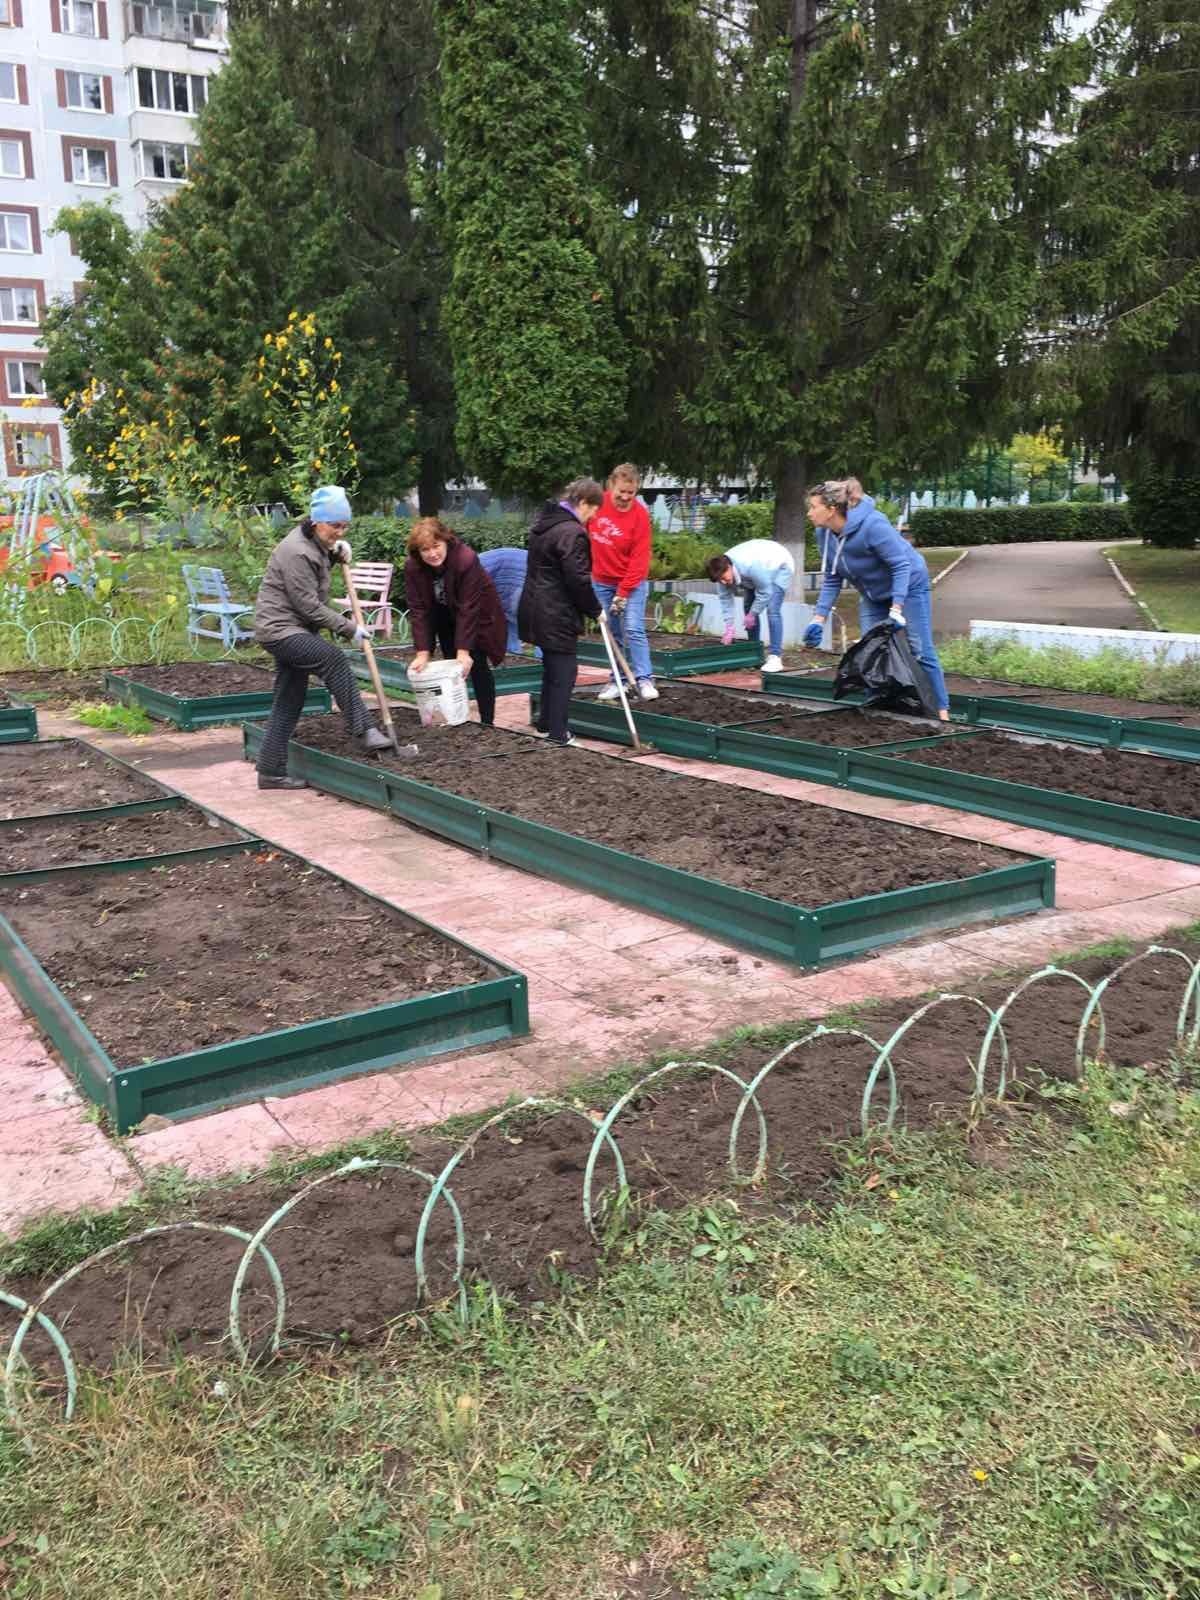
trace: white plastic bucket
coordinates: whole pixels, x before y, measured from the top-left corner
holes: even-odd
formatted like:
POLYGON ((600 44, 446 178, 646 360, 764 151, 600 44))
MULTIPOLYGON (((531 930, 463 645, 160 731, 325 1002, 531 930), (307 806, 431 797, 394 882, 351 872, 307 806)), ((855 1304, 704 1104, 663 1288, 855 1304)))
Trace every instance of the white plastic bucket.
POLYGON ((415 694, 418 713, 422 726, 430 727, 458 725, 468 720, 469 704, 467 682, 456 660, 431 662, 420 674, 408 671, 408 681, 415 694))

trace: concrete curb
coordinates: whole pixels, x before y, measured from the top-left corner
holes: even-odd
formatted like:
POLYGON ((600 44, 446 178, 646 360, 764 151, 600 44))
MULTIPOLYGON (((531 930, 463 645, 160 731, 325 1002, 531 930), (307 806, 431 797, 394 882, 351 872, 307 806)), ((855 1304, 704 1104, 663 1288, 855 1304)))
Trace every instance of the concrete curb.
POLYGON ((1105 558, 1117 582, 1125 592, 1135 603, 1149 621, 1153 629, 1157 631, 1165 631, 1161 623, 1145 602, 1139 598, 1135 590, 1128 581, 1113 558, 1106 555, 1105 558))

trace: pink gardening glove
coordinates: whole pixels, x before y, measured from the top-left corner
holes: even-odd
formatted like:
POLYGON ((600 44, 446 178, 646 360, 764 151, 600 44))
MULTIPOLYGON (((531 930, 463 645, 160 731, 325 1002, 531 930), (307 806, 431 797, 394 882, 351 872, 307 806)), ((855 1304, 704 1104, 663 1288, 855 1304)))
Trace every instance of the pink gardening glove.
POLYGON ((733 622, 726 626, 722 636, 722 643, 725 647, 731 645, 734 639, 735 628, 733 622))

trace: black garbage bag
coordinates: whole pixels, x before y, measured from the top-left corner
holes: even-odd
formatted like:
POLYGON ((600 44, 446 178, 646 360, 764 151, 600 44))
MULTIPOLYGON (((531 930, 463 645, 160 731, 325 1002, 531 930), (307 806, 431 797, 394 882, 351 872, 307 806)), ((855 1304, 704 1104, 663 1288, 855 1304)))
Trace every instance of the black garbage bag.
POLYGON ((938 717, 938 709, 929 677, 914 654, 905 629, 896 629, 885 622, 872 628, 842 656, 835 675, 833 693, 835 700, 855 692, 865 692, 867 705, 932 718, 938 717))

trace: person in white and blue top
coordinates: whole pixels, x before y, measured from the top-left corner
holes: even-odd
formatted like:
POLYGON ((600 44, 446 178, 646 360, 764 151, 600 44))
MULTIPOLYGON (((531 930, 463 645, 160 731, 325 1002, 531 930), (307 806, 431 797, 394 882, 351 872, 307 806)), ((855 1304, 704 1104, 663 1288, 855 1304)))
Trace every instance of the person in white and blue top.
POLYGON ((828 481, 809 491, 808 508, 822 553, 822 585, 813 617, 803 637, 805 644, 816 648, 823 638, 824 624, 847 579, 859 592, 860 630, 864 632, 886 621, 896 628, 907 628, 912 650, 929 677, 942 720, 949 720, 949 699, 943 672, 933 641, 931 585, 926 564, 863 491, 857 479, 828 481))
POLYGON ((762 668, 765 673, 782 671, 783 625, 782 605, 794 577, 794 559, 783 545, 773 540, 755 539, 745 541, 710 559, 706 568, 709 578, 720 586, 719 595, 724 622, 723 645, 732 644, 735 628, 734 592, 740 585, 744 592, 746 633, 749 638, 760 637, 760 620, 764 612, 767 616, 770 647, 762 668))

